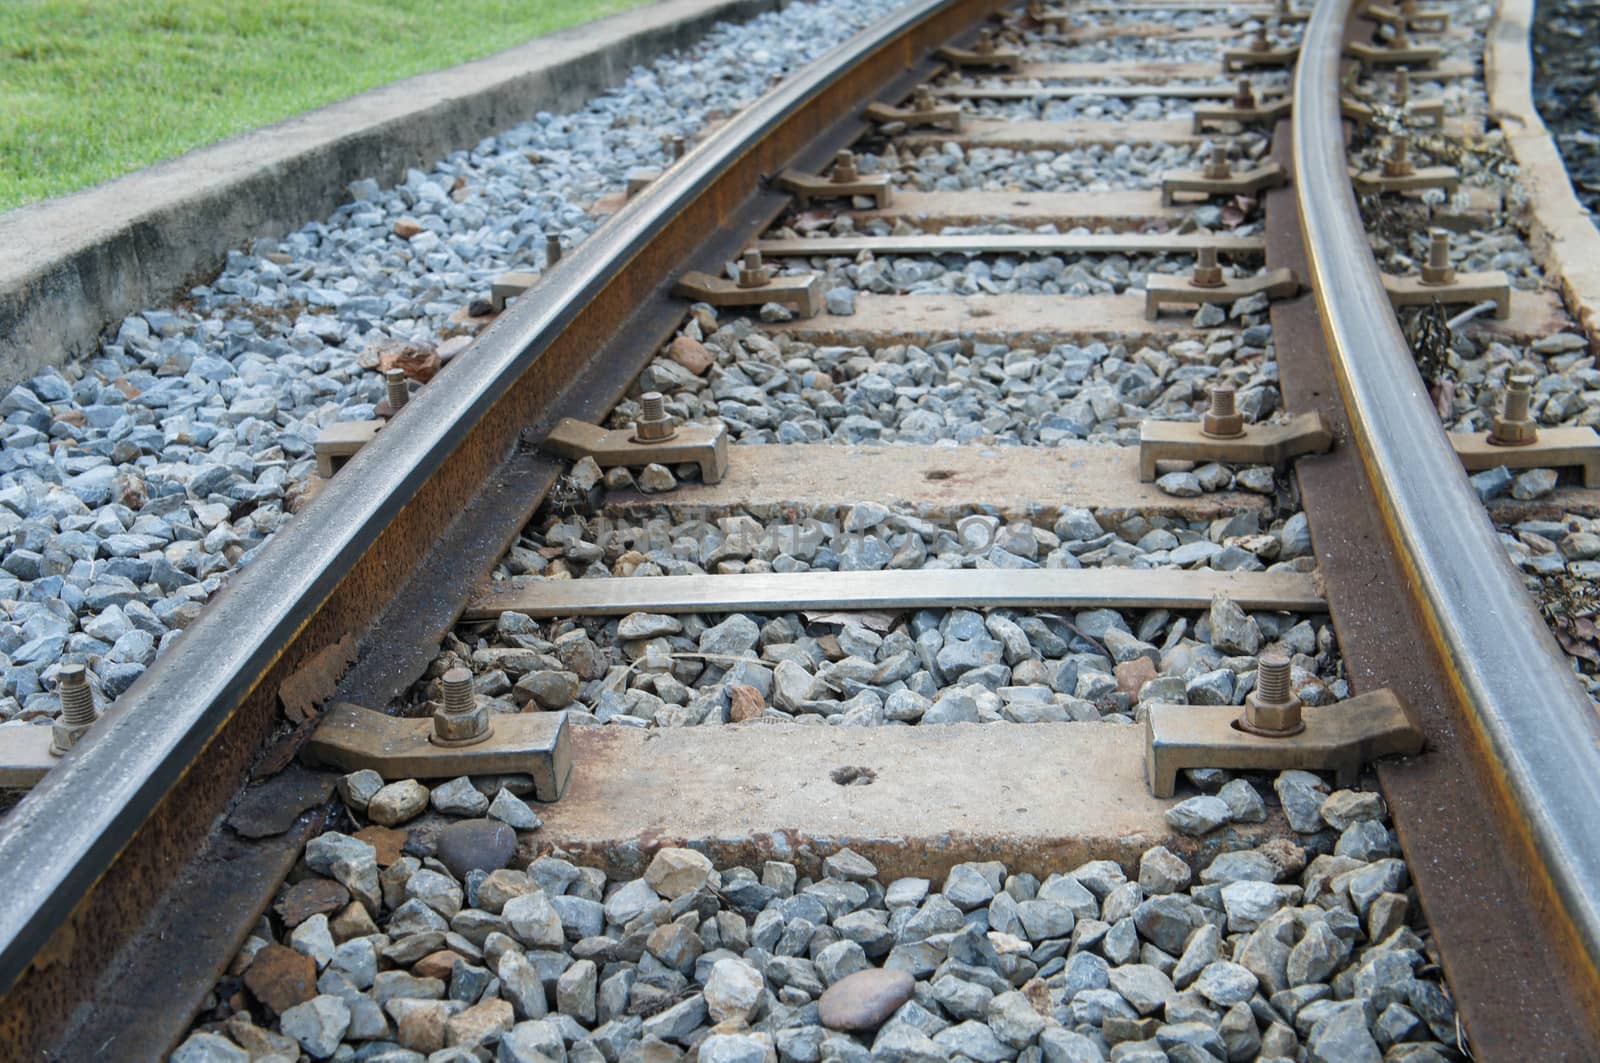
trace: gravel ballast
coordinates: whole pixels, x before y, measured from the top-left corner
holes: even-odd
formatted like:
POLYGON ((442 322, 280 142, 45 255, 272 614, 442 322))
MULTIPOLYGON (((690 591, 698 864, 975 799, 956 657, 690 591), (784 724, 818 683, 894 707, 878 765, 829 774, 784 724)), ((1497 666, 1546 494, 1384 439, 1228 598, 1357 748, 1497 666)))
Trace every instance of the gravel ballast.
MULTIPOLYGON (((1281 807, 1291 831, 1249 849, 1223 840, 1215 857, 1186 859, 1163 845, 1148 849, 1133 868, 1102 859, 1039 876, 984 862, 956 864, 943 879, 882 877, 873 861, 845 847, 795 862, 719 867, 695 849, 659 849, 632 874, 610 874, 540 845, 536 827, 518 853, 486 842, 505 822, 471 818, 489 798, 464 779, 409 795, 409 815, 395 822, 389 795, 354 775, 341 784, 354 822, 380 816, 395 826, 321 835, 249 940, 174 1063, 296 1056, 406 1063, 678 1060, 804 1063, 821 1060, 1123 1061, 1301 1059, 1317 1063, 1454 1060, 1455 1016, 1379 795, 1331 788, 1316 775, 1292 770, 1274 778, 1202 774, 1203 791, 1174 807, 1167 818, 1178 834, 1206 835, 1232 822, 1260 822, 1281 807)), ((500 789, 495 802, 521 803, 500 789)))
POLYGON ((384 386, 375 369, 381 353, 454 354, 467 340, 452 339, 451 315, 486 295, 492 278, 505 270, 540 268, 549 235, 571 247, 599 223, 586 209, 596 198, 622 189, 629 171, 668 159, 664 136, 695 134, 755 98, 773 82, 893 7, 876 2, 801 4, 712 32, 695 48, 634 72, 624 85, 569 115, 545 115, 458 152, 387 190, 368 180, 351 185, 352 203, 291 234, 230 253, 225 270, 172 307, 150 309, 121 321, 96 355, 40 374, 0 400, 0 720, 47 721, 57 710, 53 678, 64 663, 86 663, 102 700, 124 691, 296 507, 301 485, 314 469, 312 442, 333 422, 371 418, 384 386))

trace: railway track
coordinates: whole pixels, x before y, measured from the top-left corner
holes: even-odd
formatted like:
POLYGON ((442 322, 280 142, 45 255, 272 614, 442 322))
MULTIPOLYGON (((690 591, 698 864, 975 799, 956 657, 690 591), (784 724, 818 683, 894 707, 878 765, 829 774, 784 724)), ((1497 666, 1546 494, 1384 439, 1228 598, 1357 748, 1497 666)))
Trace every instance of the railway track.
MULTIPOLYGON (((538 278, 505 278, 503 312, 460 316, 473 343, 425 388, 395 394, 391 418, 324 441, 331 478, 8 816, 0 833, 0 968, 8 1058, 229 1058, 528 1059, 1240 1059, 1595 1058, 1600 849, 1585 819, 1599 796, 1595 708, 1496 536, 1529 513, 1483 501, 1462 467, 1483 445, 1449 438, 1416 362, 1418 320, 1440 324, 1431 302, 1504 305, 1454 327, 1472 343, 1523 345, 1565 327, 1542 293, 1432 259, 1423 279, 1384 280, 1367 229, 1386 201, 1471 232, 1500 206, 1492 181, 1424 199, 1441 141, 1478 135, 1456 83, 1476 77, 1466 8, 1390 12, 1323 0, 1309 16, 1264 5, 1147 4, 1020 11, 991 1, 909 3, 761 98, 640 185, 607 223, 538 278), (1408 107, 1388 67, 1412 64, 1408 107)), ((1564 437, 1535 452, 1546 464, 1583 464, 1584 443, 1564 437)))

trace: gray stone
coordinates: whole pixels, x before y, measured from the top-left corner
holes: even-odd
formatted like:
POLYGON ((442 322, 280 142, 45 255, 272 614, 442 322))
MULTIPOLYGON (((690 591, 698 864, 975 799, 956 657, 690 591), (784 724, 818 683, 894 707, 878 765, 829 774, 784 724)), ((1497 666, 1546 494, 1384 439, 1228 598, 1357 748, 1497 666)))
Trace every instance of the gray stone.
POLYGON ((429 797, 430 802, 438 812, 448 815, 474 817, 482 815, 488 808, 488 799, 473 786, 469 778, 462 776, 434 787, 429 797))
POLYGON ((280 1016, 279 1025, 283 1033, 295 1039, 314 1060, 330 1058, 338 1048, 350 1022, 351 1015, 349 1007, 340 997, 328 995, 319 995, 306 1002, 289 1008, 280 1016))
POLYGON ((505 867, 516 850, 516 833, 505 823, 487 819, 467 819, 446 824, 439 832, 436 843, 436 857, 459 879, 464 879, 471 870, 493 871, 505 867))
POLYGON ((1166 811, 1164 817, 1169 826, 1180 833, 1192 837, 1198 837, 1217 829, 1231 820, 1231 809, 1221 798, 1210 795, 1197 795, 1181 802, 1166 811))

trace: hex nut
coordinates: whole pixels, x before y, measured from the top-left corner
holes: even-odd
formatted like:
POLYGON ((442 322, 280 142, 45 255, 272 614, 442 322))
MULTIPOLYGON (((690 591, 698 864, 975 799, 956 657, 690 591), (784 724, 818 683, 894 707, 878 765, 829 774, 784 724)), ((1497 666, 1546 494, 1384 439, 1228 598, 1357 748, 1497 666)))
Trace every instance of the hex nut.
POLYGON ((488 708, 480 702, 475 702, 473 708, 466 712, 448 712, 440 705, 433 714, 434 733, 430 738, 434 744, 442 746, 456 746, 469 745, 486 740, 492 732, 489 722, 488 708))
POLYGON ((90 729, 91 724, 75 725, 65 723, 58 719, 52 725, 52 737, 49 751, 52 756, 62 756, 77 744, 77 743, 90 729))

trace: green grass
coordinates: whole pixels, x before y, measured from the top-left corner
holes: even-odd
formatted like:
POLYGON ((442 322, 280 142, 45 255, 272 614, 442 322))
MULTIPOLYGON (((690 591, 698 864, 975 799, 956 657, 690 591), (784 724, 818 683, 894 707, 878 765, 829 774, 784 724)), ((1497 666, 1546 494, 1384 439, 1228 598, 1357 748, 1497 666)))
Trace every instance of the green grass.
POLYGON ((0 211, 85 187, 175 155, 406 76, 473 60, 558 28, 640 5, 642 0, 0 0, 0 211))

